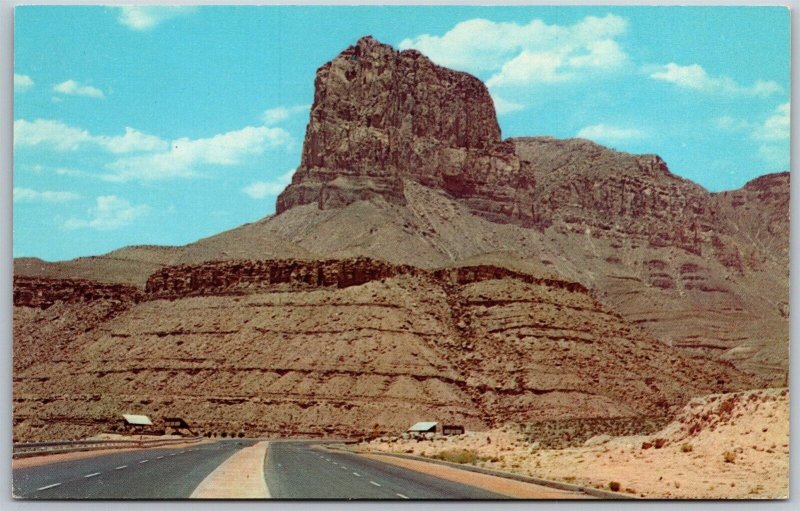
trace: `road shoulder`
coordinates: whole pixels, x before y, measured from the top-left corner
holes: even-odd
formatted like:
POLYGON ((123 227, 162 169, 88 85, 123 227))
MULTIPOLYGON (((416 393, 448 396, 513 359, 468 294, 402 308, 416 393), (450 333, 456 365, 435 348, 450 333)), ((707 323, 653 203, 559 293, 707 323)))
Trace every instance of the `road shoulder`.
POLYGON ((592 497, 582 493, 556 489, 490 475, 462 470, 455 468, 418 460, 401 458, 379 454, 353 453, 366 458, 412 470, 436 477, 477 487, 489 491, 519 499, 588 499, 592 497))

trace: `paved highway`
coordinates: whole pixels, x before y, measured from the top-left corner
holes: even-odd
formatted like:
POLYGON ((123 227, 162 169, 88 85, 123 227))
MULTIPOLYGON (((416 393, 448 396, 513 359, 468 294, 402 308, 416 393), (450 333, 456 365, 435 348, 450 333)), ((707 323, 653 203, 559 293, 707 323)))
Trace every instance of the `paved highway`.
MULTIPOLYGON (((185 447, 148 449, 109 453, 86 458, 13 469, 13 493, 17 498, 35 499, 187 499, 209 475, 241 449, 256 444, 256 440, 223 440, 213 443, 193 444, 185 447)), ((263 465, 259 462, 238 474, 231 464, 236 465, 236 457, 226 464, 234 480, 225 480, 223 484, 236 488, 236 478, 264 477, 272 499, 505 499, 509 497, 469 485, 439 478, 423 473, 341 451, 330 451, 309 441, 276 440, 269 443, 266 460, 263 465)))
POLYGON ((193 445, 180 448, 147 449, 107 454, 94 457, 23 468, 13 470, 13 494, 17 497, 32 499, 173 499, 188 498, 196 487, 218 466, 238 450, 256 442, 245 440, 193 445))
POLYGON ((333 452, 314 447, 307 442, 291 441, 270 442, 265 470, 267 484, 272 497, 282 499, 503 499, 508 497, 470 486, 434 477, 414 471, 368 459, 347 453, 333 452))

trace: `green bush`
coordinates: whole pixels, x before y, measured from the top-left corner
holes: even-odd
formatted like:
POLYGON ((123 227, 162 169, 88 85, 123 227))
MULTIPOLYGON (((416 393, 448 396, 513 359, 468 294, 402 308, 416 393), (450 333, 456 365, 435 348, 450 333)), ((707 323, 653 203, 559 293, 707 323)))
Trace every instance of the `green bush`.
POLYGON ((474 464, 479 459, 475 451, 470 449, 450 449, 438 453, 432 456, 433 458, 455 463, 464 464, 474 464))

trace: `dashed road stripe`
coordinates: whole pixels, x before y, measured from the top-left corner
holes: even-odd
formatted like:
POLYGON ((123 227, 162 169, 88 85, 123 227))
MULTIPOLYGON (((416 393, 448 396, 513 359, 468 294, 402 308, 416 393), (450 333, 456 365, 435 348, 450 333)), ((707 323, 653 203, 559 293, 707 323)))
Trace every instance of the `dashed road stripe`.
POLYGON ((146 459, 144 460, 139 461, 139 464, 147 463, 149 460, 146 459))
POLYGON ((174 456, 177 454, 175 453, 170 453, 169 456, 174 456))
POLYGON ((403 499, 408 499, 410 498, 400 493, 396 493, 397 496, 403 499))
POLYGON ((357 477, 361 477, 360 474, 356 473, 358 472, 353 472, 353 476, 354 475, 357 477))
POLYGON ((121 470, 127 468, 127 465, 123 465, 121 466, 115 467, 115 470, 121 470))
POLYGON ((370 480, 369 482, 373 485, 378 487, 382 486, 380 484, 370 480))
POLYGON ((158 456, 157 459, 162 459, 165 457, 163 456, 158 456))
POLYGON ((37 491, 41 491, 56 487, 61 485, 63 483, 55 483, 53 484, 52 484, 38 488, 37 487, 37 491))
POLYGON ((89 478, 97 476, 101 474, 100 472, 96 472, 98 473, 93 473, 82 476, 85 478, 89 478))

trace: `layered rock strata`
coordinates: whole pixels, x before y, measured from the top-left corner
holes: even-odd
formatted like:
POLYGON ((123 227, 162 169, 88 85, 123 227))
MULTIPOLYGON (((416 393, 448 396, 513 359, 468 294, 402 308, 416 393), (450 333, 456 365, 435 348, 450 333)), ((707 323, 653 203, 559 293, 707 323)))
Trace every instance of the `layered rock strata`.
MULTIPOLYGON (((428 419, 465 424, 468 428, 479 429, 511 421, 522 422, 558 418, 617 417, 663 414, 693 396, 716 390, 747 388, 755 381, 725 363, 685 358, 651 338, 594 299, 582 285, 556 279, 543 279, 487 265, 429 271, 364 259, 340 261, 242 261, 167 268, 151 277, 144 299, 112 317, 86 323, 63 344, 14 374, 14 431, 18 439, 62 438, 115 430, 122 412, 183 417, 200 432, 257 435, 363 435, 373 430, 398 431, 419 420, 428 419)), ((62 312, 88 306, 65 301, 62 312)), ((19 305, 15 315, 42 309, 19 305)))
POLYGON ((302 204, 315 203, 320 209, 335 208, 379 196, 391 204, 405 205, 403 178, 410 178, 426 186, 442 189, 467 204, 474 213, 496 221, 528 223, 532 217, 532 173, 515 154, 513 144, 501 140, 492 100, 484 84, 472 76, 437 66, 416 50, 397 51, 367 36, 318 69, 315 81, 315 96, 303 148, 302 159, 290 186, 277 198, 277 214, 302 204))

